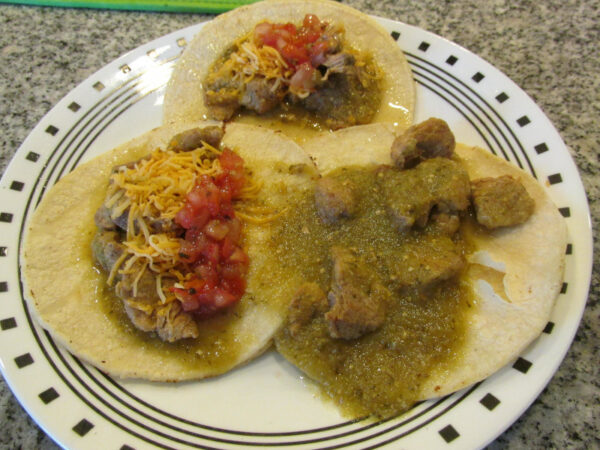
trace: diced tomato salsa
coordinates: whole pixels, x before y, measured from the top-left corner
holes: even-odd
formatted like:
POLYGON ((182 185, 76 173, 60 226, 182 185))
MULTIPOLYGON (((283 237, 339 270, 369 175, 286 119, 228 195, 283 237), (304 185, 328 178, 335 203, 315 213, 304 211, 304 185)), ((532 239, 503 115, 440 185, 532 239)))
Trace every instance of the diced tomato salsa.
POLYGON ((324 61, 326 53, 330 50, 330 43, 327 39, 323 39, 326 23, 320 21, 316 15, 308 14, 304 18, 302 26, 298 27, 292 23, 274 24, 267 22, 258 23, 254 31, 254 41, 259 45, 265 45, 275 48, 289 65, 293 68, 295 73, 292 77, 292 84, 297 84, 299 88, 306 86, 314 71, 324 61))
POLYGON ((233 200, 238 197, 245 182, 243 158, 226 148, 218 159, 223 170, 215 177, 203 175, 188 195, 183 207, 177 214, 174 220, 186 230, 185 237, 180 246, 179 256, 193 271, 193 276, 183 284, 183 288, 171 288, 181 302, 184 310, 202 316, 208 316, 237 302, 245 292, 246 284, 245 278, 249 262, 248 257, 241 247, 242 226, 233 209, 233 200))

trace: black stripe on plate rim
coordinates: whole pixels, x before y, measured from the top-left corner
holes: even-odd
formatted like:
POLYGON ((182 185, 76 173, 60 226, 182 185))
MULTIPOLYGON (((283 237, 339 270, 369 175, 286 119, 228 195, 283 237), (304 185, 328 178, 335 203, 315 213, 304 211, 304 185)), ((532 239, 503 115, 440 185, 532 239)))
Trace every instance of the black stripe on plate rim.
MULTIPOLYGON (((443 68, 417 55, 406 52, 405 53, 409 56, 414 58, 426 64, 435 68, 461 85, 482 102, 497 118, 501 122, 511 135, 516 144, 518 145, 522 154, 526 160, 533 175, 536 177, 534 168, 533 168, 525 151, 523 146, 513 130, 502 116, 497 110, 476 91, 473 87, 443 68)), ((511 151, 518 162, 519 167, 522 167, 518 156, 507 138, 502 136, 511 148, 511 151)), ((466 97, 472 100, 472 96, 466 95, 466 97)), ((454 86, 459 92, 460 90, 454 86)))
MULTIPOLYGON (((469 116, 451 100, 445 95, 436 90, 432 87, 424 83, 423 79, 434 85, 452 97, 466 109, 470 113, 475 117, 488 132, 491 137, 493 134, 485 123, 481 123, 482 121, 480 117, 475 112, 453 93, 439 83, 422 74, 413 68, 413 74, 416 82, 427 88, 431 91, 435 93, 449 104, 454 107, 456 111, 460 113, 471 125, 475 129, 492 153, 496 155, 498 153, 491 144, 487 137, 475 123, 473 119, 469 116)), ((502 147, 499 145, 500 150, 506 158, 508 158, 502 147)))
MULTIPOLYGON (((75 395, 87 406, 94 412, 122 430, 126 432, 158 447, 168 449, 173 448, 161 444, 148 438, 144 435, 138 433, 128 428, 116 421, 110 416, 103 413, 75 388, 58 368, 54 360, 50 357, 37 332, 27 305, 23 295, 23 286, 20 282, 20 293, 22 305, 32 334, 44 356, 57 375, 71 391, 75 395)), ((50 343, 56 353, 57 349, 54 344, 50 339, 50 334, 46 331, 42 329, 50 343)))
MULTIPOLYGON (((247 436, 275 437, 292 436, 328 431, 361 422, 364 419, 359 419, 321 428, 295 431, 289 432, 249 432, 215 427, 209 426, 185 419, 166 412, 140 399, 136 396, 132 394, 108 375, 98 370, 93 370, 102 376, 116 388, 120 390, 127 395, 131 399, 145 406, 150 409, 179 422, 198 427, 206 430, 233 434, 247 436)), ((302 443, 310 443, 342 437, 352 434, 355 434, 391 421, 397 418, 393 417, 388 419, 368 423, 363 427, 354 429, 348 432, 332 435, 316 440, 293 442, 288 445, 302 443)), ((75 362, 80 366, 81 370, 85 371, 90 378, 106 392, 122 404, 132 409, 131 402, 117 397, 104 386, 74 357, 75 362)), ((403 420, 401 425, 405 425, 415 420, 431 410, 451 396, 448 395, 414 415, 403 420)), ((137 409, 133 410, 146 418, 165 426, 181 432, 187 432, 187 431, 161 421, 137 409)), ((289 444, 276 443, 275 445, 287 445, 289 444)), ((423 403, 421 402, 414 407, 423 403)), ((393 428, 397 428, 396 424, 393 428)))
MULTIPOLYGON (((349 434, 353 434, 352 432, 348 433, 344 433, 338 436, 290 442, 260 442, 238 441, 193 433, 188 432, 187 435, 221 443, 238 444, 249 446, 260 446, 264 447, 279 446, 287 446, 311 443, 321 442, 349 434)), ((128 419, 122 412, 113 408, 111 404, 101 397, 98 397, 96 392, 88 386, 68 363, 60 352, 56 344, 52 339, 48 332, 44 332, 47 340, 53 348, 57 356, 75 379, 93 395, 106 407, 112 410, 122 417, 128 419)), ((189 442, 182 438, 169 435, 159 430, 153 429, 142 423, 129 417, 129 421, 138 427, 152 432, 156 435, 181 444, 195 446, 200 444, 189 442)), ((370 435, 358 440, 358 442, 370 439, 370 435)), ((386 431, 379 431, 374 437, 382 434, 386 431)), ((98 410, 95 411, 105 417, 107 416, 98 410)), ((415 430, 420 428, 425 425, 418 425, 415 430)), ((202 448, 206 448, 203 443, 202 448)), ((440 402, 445 401, 443 398, 440 402)))
MULTIPOLYGON (((472 126, 486 143, 494 155, 496 153, 484 134, 475 124, 473 120, 466 115, 462 110, 447 97, 438 91, 437 91, 431 86, 426 84, 420 77, 439 87, 443 90, 449 93, 452 97, 456 98, 450 91, 422 74, 414 69, 413 68, 413 73, 415 76, 415 81, 436 94, 457 110, 472 126)), ((472 113, 477 117, 479 121, 483 121, 476 114, 459 99, 457 98, 457 101, 462 104, 472 113)), ((496 124, 492 122, 494 126, 498 129, 496 124)), ((486 125, 486 129, 489 130, 489 129, 486 125)), ((502 148, 499 143, 499 147, 502 148)))
MULTIPOLYGON (((478 132, 490 150, 495 154, 501 152, 505 160, 509 159, 504 147, 499 141, 499 139, 496 135, 490 128, 494 128, 500 135, 510 148, 512 153, 515 154, 511 144, 496 122, 491 118, 480 104, 476 102, 466 93, 448 79, 433 71, 415 62, 409 61, 412 67, 413 75, 417 74, 442 89, 454 98, 479 120, 482 125, 497 145, 497 149, 493 146, 487 138, 478 130, 478 132), (435 77, 445 83, 449 88, 432 79, 431 76, 435 77), (473 110, 475 109, 481 112, 483 119, 473 110), (416 68, 420 69, 430 75, 428 75, 416 70, 416 68), (486 118, 489 122, 490 126, 486 125, 486 118), (467 105, 468 101, 472 106, 467 105)), ((520 164, 520 162, 517 157, 517 163, 520 164)), ((444 99, 450 103, 445 97, 444 99)))
MULTIPOLYGON (((110 105, 124 94, 118 92, 124 89, 126 92, 135 88, 140 85, 144 76, 157 69, 154 68, 150 70, 141 72, 129 78, 119 85, 114 87, 108 92, 97 100, 83 115, 79 116, 73 124, 50 153, 50 156, 38 176, 38 180, 43 175, 50 164, 50 160, 58 156, 58 161, 53 164, 52 168, 46 177, 46 182, 43 184, 42 193, 45 191, 59 161, 62 161, 64 155, 89 124, 101 113, 99 112, 93 115, 91 113, 102 106, 101 112, 107 107, 101 105, 106 102, 110 105), (63 151, 59 153, 59 149, 70 137, 71 138, 68 144, 63 151), (83 124, 83 130, 76 133, 74 137, 71 137, 76 128, 83 124), (92 118, 88 119, 89 115, 92 118)), ((172 65, 178 56, 157 63, 161 66, 172 65)), ((37 180, 34 189, 38 186, 37 180)), ((62 174, 64 170, 64 166, 60 173, 62 174)), ((68 158, 65 165, 69 160, 68 158)))
MULTIPOLYGON (((375 445, 366 447, 370 449, 380 447, 396 441, 408 435, 413 433, 419 429, 422 428, 438 419, 462 402, 467 398, 480 386, 482 382, 478 382, 472 386, 462 394, 453 402, 441 411, 427 420, 418 427, 404 432, 390 439, 381 442, 375 445)), ((348 442, 349 445, 363 442, 365 440, 358 440, 356 441, 348 442)), ((337 447, 328 447, 328 449, 332 449, 337 447)))
MULTIPOLYGON (((160 87, 150 89, 144 92, 136 90, 137 83, 122 92, 115 98, 108 103, 107 106, 111 105, 120 100, 116 105, 107 111, 101 110, 94 115, 94 118, 99 118, 99 122, 94 124, 89 120, 84 126, 92 125, 90 130, 83 129, 77 132, 71 141, 71 145, 78 138, 83 137, 77 144, 74 149, 68 154, 69 146, 65 147, 61 153, 55 160, 52 169, 45 179, 43 187, 37 195, 36 206, 40 202, 45 190, 50 186, 50 178, 59 165, 63 166, 58 170, 56 180, 62 177, 65 170, 72 171, 79 162, 85 153, 101 133, 107 127, 119 116, 134 104, 138 102, 148 95, 162 88, 160 87), (109 121, 104 124, 100 130, 95 133, 90 141, 85 146, 81 146, 107 117, 109 121), (67 165, 75 156, 71 169, 67 169, 67 165), (114 116, 110 117, 119 108, 121 108, 114 116), (126 98, 121 99, 122 95, 126 98), (78 151, 80 154, 76 156, 78 151), (66 156, 66 160, 62 159, 66 156)), ((39 178, 34 185, 34 191, 38 184, 39 178)))
MULTIPOLYGON (((346 432, 317 438, 292 441, 278 442, 253 442, 245 441, 241 442, 208 436, 182 429, 155 419, 140 411, 136 411, 144 417, 160 424, 161 425, 191 436, 219 442, 252 446, 288 446, 324 442, 349 436, 372 428, 395 419, 396 418, 392 418, 369 424, 364 427, 346 432)), ((346 442, 342 445, 347 445, 365 441, 391 432, 411 422, 436 408, 450 398, 454 394, 450 394, 436 401, 428 407, 407 419, 397 424, 392 424, 389 428, 382 430, 374 430, 377 432, 350 442, 346 442)), ((267 433, 242 432, 238 431, 202 426, 202 428, 233 434, 247 436, 276 437, 296 435, 303 432, 267 433)), ((458 404, 481 384, 477 383, 457 401, 439 413, 418 424, 411 429, 403 433, 402 436, 407 435, 425 426, 458 404)), ((90 377, 95 378, 78 359, 71 355, 76 364, 90 377)), ((91 389, 85 385, 90 393, 94 395, 101 401, 104 401, 97 394, 95 390, 91 389)), ((112 379, 98 371, 110 381, 114 383, 112 379)), ((67 365, 74 376, 78 377, 68 365, 67 365)), ((99 386, 109 394, 105 387, 99 386)), ((122 415, 120 411, 115 410, 118 414, 122 415)), ((135 425, 140 425, 138 422, 134 421, 135 425)), ((127 405, 127 403, 120 400, 123 404, 127 405)), ((325 448, 336 448, 336 446, 325 448)), ((195 422, 190 423, 197 425, 195 422)))
MULTIPOLYGON (((117 92, 129 84, 132 80, 128 80, 127 82, 114 89, 109 95, 105 96, 99 101, 79 119, 75 123, 51 152, 49 157, 39 174, 32 190, 36 190, 44 175, 42 186, 36 204, 36 206, 48 187, 55 183, 61 176, 55 176, 55 181, 51 183, 52 178, 59 165, 62 164, 63 168, 59 170, 60 175, 64 171, 64 167, 70 160, 80 145, 75 145, 75 150, 71 150, 70 148, 80 136, 84 133, 86 129, 98 115, 104 111, 105 106, 93 115, 92 112, 98 108, 106 101, 107 105, 111 105, 123 95, 123 91, 114 98, 110 97, 114 92, 117 92), (61 151, 60 149, 68 138, 70 138, 69 143, 61 151), (76 128, 83 123, 83 127, 79 130, 76 128), (86 120, 90 115, 90 119, 86 120), (67 156, 64 161, 65 155, 67 156)), ((125 93, 139 85, 139 81, 125 88, 125 93)))
MULTIPOLYGON (((44 356, 57 375, 65 384, 82 402, 99 415, 118 428, 144 441, 154 445, 160 448, 171 449, 172 447, 167 446, 148 438, 144 435, 140 434, 116 421, 110 416, 104 414, 75 388, 69 381, 57 366, 55 362, 50 356, 47 350, 43 344, 36 330, 24 296, 23 285, 21 278, 21 272, 17 270, 20 281, 19 286, 22 307, 27 319, 28 324, 33 336, 44 356)), ((26 205, 24 211, 20 226, 18 242, 18 247, 21 248, 23 243, 23 236, 25 221, 28 212, 31 207, 32 200, 36 187, 49 164, 46 163, 42 168, 31 191, 26 205)), ((113 89, 113 93, 117 91, 132 80, 130 80, 113 89)), ((45 332, 48 340, 56 351, 53 341, 51 341, 49 334, 45 332)), ((97 102, 88 112, 104 101, 105 97, 97 102)), ((53 157, 58 148, 58 144, 50 155, 53 157)), ((63 138, 66 138, 74 128, 74 125, 63 138)), ((76 124, 81 123, 85 115, 76 122, 76 124)), ((18 254, 16 259, 20 260, 20 254, 18 254)))
MULTIPOLYGON (((94 122, 91 121, 103 113, 101 120, 117 108, 136 96, 138 92, 134 89, 140 84, 136 83, 129 88, 110 100, 107 105, 112 105, 118 101, 117 105, 110 109, 107 114, 106 109, 101 109, 89 120, 85 123, 83 128, 74 134, 69 145, 65 147, 61 153, 52 155, 54 159, 50 170, 46 175, 45 181, 40 192, 37 203, 38 204, 46 189, 62 177, 66 167, 74 156, 76 151, 81 150, 81 144, 89 137, 91 132, 85 128, 94 122), (69 152, 70 145, 74 143, 77 138, 79 141, 75 147, 75 152, 69 152), (51 179, 56 172, 55 181, 50 185, 51 179), (120 99, 122 95, 127 95, 124 99, 120 99), (66 159, 62 158, 67 155, 66 159), (62 164, 61 168, 57 167, 62 164)), ((89 143, 83 152, 89 148, 89 143)))
MULTIPOLYGON (((147 408, 164 416, 182 423, 211 431, 222 432, 226 432, 234 434, 256 436, 290 436, 322 432, 340 428, 358 423, 364 420, 363 418, 342 422, 338 424, 318 428, 288 432, 271 433, 269 432, 248 432, 237 430, 215 427, 203 424, 183 418, 162 410, 133 394, 109 375, 101 371, 97 370, 98 374, 104 378, 117 389, 127 396, 129 400, 118 397, 90 374, 89 375, 99 386, 117 400, 137 413, 151 420, 156 419, 133 407, 131 400, 138 403, 147 408)), ((81 366, 82 370, 86 370, 85 366, 81 366)), ((377 424, 382 423, 386 421, 379 421, 377 424)), ((164 424, 169 427, 172 425, 164 424)))

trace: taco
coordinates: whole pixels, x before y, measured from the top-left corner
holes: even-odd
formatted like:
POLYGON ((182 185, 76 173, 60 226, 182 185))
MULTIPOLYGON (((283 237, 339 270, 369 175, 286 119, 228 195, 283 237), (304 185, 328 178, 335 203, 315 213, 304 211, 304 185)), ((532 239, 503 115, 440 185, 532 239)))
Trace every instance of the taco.
POLYGON ((297 125, 306 132, 310 129, 335 129, 374 122, 388 122, 403 129, 412 122, 415 90, 411 72, 402 51, 387 32, 368 16, 350 7, 326 0, 268 0, 239 8, 219 16, 206 24, 185 49, 173 72, 166 90, 164 104, 164 122, 212 119, 258 121, 264 125, 292 132, 297 125))
POLYGON ((299 146, 273 132, 243 124, 231 124, 224 133, 220 127, 199 123, 162 126, 86 163, 64 177, 44 196, 28 227, 23 253, 26 300, 42 325, 71 352, 111 375, 161 381, 178 381, 219 375, 265 351, 284 317, 287 300, 281 288, 286 282, 272 283, 278 260, 260 249, 264 240, 269 238, 269 222, 286 211, 285 193, 305 190, 314 174, 314 165, 299 146))
POLYGON ((286 324, 275 336, 276 348, 286 359, 318 383, 323 393, 351 417, 373 416, 388 417, 402 412, 418 401, 443 396, 484 379, 516 358, 541 332, 548 321, 555 299, 561 289, 566 241, 566 224, 539 182, 521 170, 482 149, 456 144, 447 124, 436 118, 411 127, 398 137, 381 123, 326 133, 307 142, 304 147, 323 173, 312 192, 305 192, 294 200, 295 213, 285 217, 273 240, 289 240, 303 231, 312 238, 309 243, 296 239, 294 249, 280 263, 301 267, 301 281, 296 287, 286 324), (317 267, 300 266, 297 261, 321 261, 317 267))

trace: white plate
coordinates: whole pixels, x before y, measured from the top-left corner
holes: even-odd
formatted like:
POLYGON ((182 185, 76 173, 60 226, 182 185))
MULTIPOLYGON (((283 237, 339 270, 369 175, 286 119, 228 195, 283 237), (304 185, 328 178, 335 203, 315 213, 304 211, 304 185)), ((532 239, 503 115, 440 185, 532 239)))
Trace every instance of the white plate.
POLYGON ((578 173, 559 135, 535 103, 508 78, 480 58, 454 44, 423 30, 385 19, 378 19, 405 51, 418 84, 417 122, 434 115, 446 119, 460 141, 490 149, 538 177, 565 217, 570 232, 564 285, 545 332, 516 360, 485 381, 444 398, 419 404, 404 416, 376 423, 349 422, 340 417, 335 407, 321 402, 310 383, 273 351, 246 366, 216 379, 175 385, 115 380, 65 352, 32 320, 22 296, 19 252, 25 226, 45 190, 78 164, 160 124, 164 86, 180 51, 203 25, 196 25, 160 38, 125 55, 94 74, 61 100, 38 124, 20 148, 2 178, 0 194, 0 357, 3 375, 22 405, 41 427, 61 445, 70 448, 216 447, 237 449, 241 446, 368 447, 386 445, 405 448, 481 447, 499 435, 523 413, 552 377, 573 339, 585 305, 592 267, 591 226, 586 198, 578 173))

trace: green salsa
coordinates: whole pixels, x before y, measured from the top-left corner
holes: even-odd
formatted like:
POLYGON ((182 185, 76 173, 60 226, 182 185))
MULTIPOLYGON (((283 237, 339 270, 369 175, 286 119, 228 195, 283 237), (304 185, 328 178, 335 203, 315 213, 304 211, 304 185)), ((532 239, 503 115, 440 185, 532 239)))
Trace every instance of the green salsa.
POLYGON ((278 226, 267 250, 275 252, 282 266, 300 271, 305 281, 317 283, 326 294, 332 282, 332 265, 330 250, 333 245, 354 249, 370 267, 375 270, 387 289, 393 293, 383 325, 373 332, 352 340, 335 339, 330 337, 324 315, 317 315, 292 336, 288 328, 281 330, 275 340, 278 351, 317 382, 325 395, 333 399, 347 415, 354 417, 369 415, 388 417, 406 410, 419 399, 419 388, 432 371, 441 366, 449 369, 460 354, 468 312, 472 305, 472 291, 455 277, 424 288, 399 284, 398 273, 410 271, 414 264, 415 249, 419 249, 419 262, 435 257, 438 241, 454 246, 458 252, 465 253, 466 246, 459 234, 452 241, 432 227, 400 233, 386 212, 386 206, 375 171, 362 168, 344 168, 330 175, 351 185, 357 195, 358 206, 355 216, 333 225, 324 225, 318 215, 313 196, 309 194, 293 200, 294 209, 278 226))

